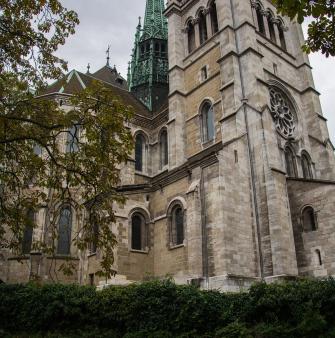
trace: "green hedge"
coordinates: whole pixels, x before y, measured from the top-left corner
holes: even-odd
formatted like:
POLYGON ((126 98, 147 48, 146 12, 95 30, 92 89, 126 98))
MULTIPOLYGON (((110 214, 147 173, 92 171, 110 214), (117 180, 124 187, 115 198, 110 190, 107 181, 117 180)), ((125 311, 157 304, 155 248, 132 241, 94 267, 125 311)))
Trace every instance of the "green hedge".
POLYGON ((267 285, 262 283, 254 285, 248 293, 226 294, 213 291, 207 292, 188 286, 176 286, 170 279, 162 282, 156 281, 124 287, 112 287, 99 292, 89 287, 57 285, 0 285, 0 336, 9 337, 125 337, 129 338, 210 337, 255 337, 259 338, 292 337, 335 337, 335 280, 313 281, 308 280, 278 284, 267 285))

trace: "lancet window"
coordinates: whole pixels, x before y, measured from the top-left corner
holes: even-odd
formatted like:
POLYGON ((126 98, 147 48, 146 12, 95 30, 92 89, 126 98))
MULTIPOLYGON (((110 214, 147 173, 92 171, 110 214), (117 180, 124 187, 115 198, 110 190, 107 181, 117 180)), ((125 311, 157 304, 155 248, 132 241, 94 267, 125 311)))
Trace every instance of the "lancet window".
POLYGON ((207 142, 213 140, 215 135, 214 124, 214 113, 213 106, 210 102, 206 101, 203 105, 201 109, 201 115, 200 113, 201 122, 202 136, 202 140, 203 142, 207 142))
POLYGON ((71 246, 72 224, 72 211, 70 206, 65 206, 61 209, 60 213, 58 225, 58 242, 57 253, 61 255, 69 255, 70 253, 71 246))
POLYGON ((131 249, 136 250, 142 251, 146 250, 147 246, 147 227, 146 222, 144 216, 140 213, 136 213, 132 215, 131 222, 131 249))

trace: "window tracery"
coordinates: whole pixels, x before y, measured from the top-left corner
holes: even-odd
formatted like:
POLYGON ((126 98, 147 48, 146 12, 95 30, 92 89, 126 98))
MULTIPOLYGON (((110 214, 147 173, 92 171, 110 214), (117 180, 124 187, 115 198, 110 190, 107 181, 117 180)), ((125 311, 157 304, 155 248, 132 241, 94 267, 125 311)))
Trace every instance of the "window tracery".
POLYGON ((293 108, 284 94, 277 89, 273 87, 270 90, 270 108, 273 119, 274 119, 277 131, 285 138, 293 138, 296 129, 296 125, 295 116, 293 112, 293 108))

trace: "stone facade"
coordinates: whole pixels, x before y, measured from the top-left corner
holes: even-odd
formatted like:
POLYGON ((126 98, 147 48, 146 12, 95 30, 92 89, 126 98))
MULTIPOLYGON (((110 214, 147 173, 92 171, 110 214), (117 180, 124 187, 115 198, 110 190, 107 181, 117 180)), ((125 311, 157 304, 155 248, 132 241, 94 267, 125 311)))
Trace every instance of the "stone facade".
MULTIPOLYGON (((334 149, 329 138, 326 121, 322 114, 318 93, 315 88, 308 59, 301 50, 303 35, 299 24, 277 16, 275 8, 270 1, 209 0, 169 0, 165 11, 168 21, 169 87, 168 104, 153 112, 142 113, 135 107, 136 115, 130 126, 135 138, 141 133, 144 143, 141 149, 142 170, 135 170, 136 156, 123 166, 120 190, 127 196, 127 203, 117 211, 117 223, 113 225, 118 241, 115 266, 117 275, 106 284, 125 284, 154 277, 160 278, 171 276, 179 283, 191 283, 202 287, 233 291, 247 287, 255 281, 263 279, 268 281, 305 276, 321 277, 335 275, 335 166, 334 149), (140 250, 133 248, 133 218, 137 214, 143 218, 142 228, 146 237, 140 250), (304 232, 302 212, 307 205, 311 207, 317 220, 317 227, 310 232, 304 232), (174 241, 175 207, 182 209, 182 242, 174 241), (168 163, 162 164, 161 130, 166 130, 168 135, 168 163)), ((107 282, 94 275, 99 268, 99 253, 75 252, 71 254, 77 265, 77 274, 73 279, 83 284, 103 285, 107 282)), ((31 272, 34 256, 26 257, 26 263, 20 265, 6 253, 0 257, 0 277, 4 282, 27 281, 31 272)), ((52 280, 46 267, 47 257, 43 257, 38 274, 43 274, 45 280, 52 280)), ((71 281, 60 276, 60 281, 67 282, 71 281)))

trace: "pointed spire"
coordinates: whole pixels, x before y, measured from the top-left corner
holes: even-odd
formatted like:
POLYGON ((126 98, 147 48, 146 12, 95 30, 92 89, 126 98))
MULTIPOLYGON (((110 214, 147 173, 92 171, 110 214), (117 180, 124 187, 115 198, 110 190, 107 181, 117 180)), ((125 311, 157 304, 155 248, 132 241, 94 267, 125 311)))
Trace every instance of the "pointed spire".
POLYGON ((167 20, 163 13, 165 8, 164 4, 164 0, 146 0, 146 9, 144 22, 142 40, 150 38, 167 39, 168 32, 167 31, 167 20))

